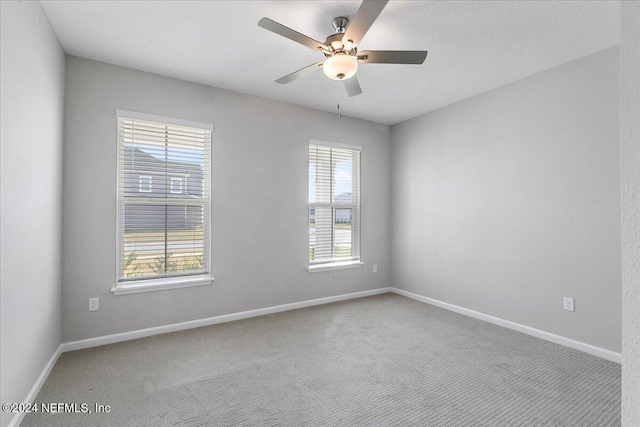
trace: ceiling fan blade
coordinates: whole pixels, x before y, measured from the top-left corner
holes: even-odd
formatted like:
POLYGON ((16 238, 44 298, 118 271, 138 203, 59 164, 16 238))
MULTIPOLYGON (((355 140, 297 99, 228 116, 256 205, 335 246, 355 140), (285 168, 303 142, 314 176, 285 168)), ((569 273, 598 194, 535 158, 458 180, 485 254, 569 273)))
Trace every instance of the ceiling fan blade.
POLYGON ((358 45, 368 30, 385 7, 389 0, 364 0, 350 23, 342 40, 343 45, 349 46, 349 49, 358 45))
POLYGON ((354 75, 354 76, 348 79, 343 81, 343 83, 349 97, 352 97, 361 94, 362 92, 357 76, 354 75))
POLYGON ((297 79, 313 73, 322 69, 323 62, 319 62, 310 65, 292 73, 281 78, 275 81, 281 84, 286 84, 297 79))
POLYGON ((330 51, 330 49, 325 45, 311 38, 292 29, 265 17, 261 19, 258 23, 259 26, 284 37, 308 47, 316 51, 330 51))
POLYGON ((428 51, 363 51, 358 53, 357 57, 359 63, 376 63, 399 64, 421 64, 425 61, 428 51))

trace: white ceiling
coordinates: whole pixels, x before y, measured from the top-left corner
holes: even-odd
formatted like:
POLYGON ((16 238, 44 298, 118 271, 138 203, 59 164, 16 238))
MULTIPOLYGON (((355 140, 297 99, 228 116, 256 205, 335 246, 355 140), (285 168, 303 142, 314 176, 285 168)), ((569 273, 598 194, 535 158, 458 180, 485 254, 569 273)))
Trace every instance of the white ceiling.
POLYGON ((394 124, 606 48, 619 43, 619 1, 390 1, 362 41, 358 50, 429 50, 429 55, 423 65, 361 64, 357 74, 364 94, 349 99, 338 82, 327 79, 321 71, 285 85, 277 84, 274 80, 321 59, 323 55, 256 26, 261 17, 268 17, 320 41, 333 32, 332 18, 343 15, 352 18, 359 6, 360 1, 41 1, 66 53, 73 55, 335 113, 339 101, 343 114, 386 124, 394 124))

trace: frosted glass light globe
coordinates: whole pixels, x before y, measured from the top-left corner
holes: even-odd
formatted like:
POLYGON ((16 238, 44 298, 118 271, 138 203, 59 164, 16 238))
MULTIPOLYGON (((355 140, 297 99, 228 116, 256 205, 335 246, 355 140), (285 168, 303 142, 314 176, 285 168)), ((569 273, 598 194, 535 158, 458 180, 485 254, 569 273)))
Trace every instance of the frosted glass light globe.
POLYGON ((355 56, 344 54, 335 54, 335 55, 326 59, 323 65, 323 71, 327 77, 333 80, 345 80, 353 77, 356 73, 358 66, 358 62, 355 56))

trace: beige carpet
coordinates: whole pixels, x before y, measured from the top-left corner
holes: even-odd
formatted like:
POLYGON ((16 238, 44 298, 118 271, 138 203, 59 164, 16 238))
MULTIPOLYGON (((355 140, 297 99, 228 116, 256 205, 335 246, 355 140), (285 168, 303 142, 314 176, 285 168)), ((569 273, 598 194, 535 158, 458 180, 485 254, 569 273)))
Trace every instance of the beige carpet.
POLYGON ((377 296, 260 317, 63 354, 39 394, 37 402, 87 403, 92 411, 95 403, 111 406, 110 413, 27 414, 22 426, 300 426, 314 425, 412 426, 615 426, 620 424, 621 365, 503 328, 391 294, 377 296))

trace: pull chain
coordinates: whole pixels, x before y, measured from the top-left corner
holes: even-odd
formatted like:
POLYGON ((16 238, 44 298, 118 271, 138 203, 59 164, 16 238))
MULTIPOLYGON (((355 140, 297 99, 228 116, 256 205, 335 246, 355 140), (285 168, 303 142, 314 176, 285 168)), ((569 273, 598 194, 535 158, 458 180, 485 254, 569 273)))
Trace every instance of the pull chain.
POLYGON ((338 97, 337 107, 338 113, 338 118, 342 118, 342 114, 340 110, 340 102, 339 102, 341 99, 341 91, 340 82, 337 83, 338 97))

